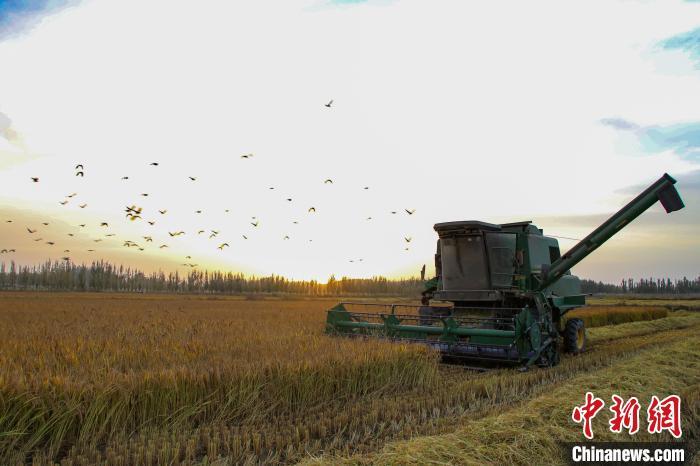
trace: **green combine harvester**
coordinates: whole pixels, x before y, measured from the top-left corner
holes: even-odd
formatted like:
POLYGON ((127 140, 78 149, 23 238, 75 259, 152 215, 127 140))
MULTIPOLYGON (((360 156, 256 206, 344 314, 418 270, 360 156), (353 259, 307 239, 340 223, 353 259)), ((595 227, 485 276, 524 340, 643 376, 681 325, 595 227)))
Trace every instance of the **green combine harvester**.
POLYGON ((581 293, 580 280, 569 270, 659 200, 668 214, 685 206, 674 186, 676 180, 665 174, 562 256, 557 239, 547 236, 529 221, 503 224, 494 224, 477 221, 462 221, 439 223, 433 227, 439 236, 435 258, 436 277, 426 282, 421 305, 341 302, 327 312, 326 333, 333 335, 360 337, 378 337, 392 340, 427 344, 437 349, 448 359, 458 358, 473 361, 498 361, 521 365, 524 370, 534 364, 544 367, 557 365, 560 357, 559 341, 562 337, 564 351, 577 354, 585 349, 586 336, 583 320, 562 318, 568 311, 586 305, 585 295, 581 293))

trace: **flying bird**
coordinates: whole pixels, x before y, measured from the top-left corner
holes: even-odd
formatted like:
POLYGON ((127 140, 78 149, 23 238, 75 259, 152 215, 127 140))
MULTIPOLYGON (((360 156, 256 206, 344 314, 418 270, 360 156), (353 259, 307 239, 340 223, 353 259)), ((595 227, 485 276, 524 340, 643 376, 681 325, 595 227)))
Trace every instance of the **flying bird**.
POLYGON ((291 238, 287 235, 286 234, 283 238, 283 240, 288 240, 291 238))
POLYGON ((147 240, 145 241, 147 242, 151 242, 153 241, 151 236, 143 236, 143 239, 147 240))
POLYGON ((186 259, 191 259, 191 256, 187 255, 189 256, 185 256, 186 259))
POLYGON ((87 205, 86 203, 85 203, 81 204, 78 206, 82 209, 83 209, 88 206, 87 205))
POLYGON ((308 210, 309 213, 313 212, 317 212, 316 211, 315 207, 310 207, 308 210))
POLYGON ((326 108, 331 108, 331 107, 333 103, 333 99, 331 99, 328 103, 324 104, 326 108))
POLYGON ((227 243, 222 243, 219 247, 218 245, 218 249, 223 250, 225 246, 226 247, 229 247, 229 244, 227 243))
POLYGON ((100 238, 92 240, 97 243, 97 242, 101 242, 103 240, 100 238))
POLYGON ((205 230, 198 230, 197 234, 201 234, 205 232, 205 230))
POLYGON ((164 244, 160 246, 159 245, 159 249, 169 248, 167 247, 169 246, 164 244))
POLYGON ((153 162, 149 164, 152 166, 157 166, 160 164, 157 162, 153 162))
POLYGON ((138 207, 134 205, 130 206, 128 206, 125 208, 125 212, 139 214, 142 212, 142 207, 138 207))
POLYGON ((96 250, 92 249, 89 249, 86 251, 90 252, 94 252, 96 250))
POLYGON ((108 234, 104 235, 107 237, 112 237, 117 235, 113 233, 108 234))
POLYGON ((148 221, 149 225, 153 226, 155 223, 155 221, 148 221))
POLYGON ((415 211, 415 209, 411 210, 407 209, 404 209, 408 215, 413 215, 413 214, 415 211))
POLYGON ((62 252, 66 253, 70 253, 70 250, 67 249, 62 252))
POLYGON ((158 209, 159 213, 165 215, 163 214, 167 213, 167 209, 163 210, 159 210, 158 209))
POLYGON ((50 224, 47 222, 42 222, 42 225, 47 226, 50 224))
POLYGON ((65 205, 69 202, 66 200, 59 202, 61 205, 65 205))
POLYGON ((253 153, 249 153, 247 154, 241 155, 241 158, 245 159, 252 158, 254 154, 253 153))
POLYGON ((37 177, 31 177, 31 179, 34 183, 38 183, 39 182, 39 178, 37 177))
POLYGON ((66 261, 70 261, 70 258, 68 257, 62 257, 62 260, 66 261))
POLYGON ((41 241, 44 239, 42 238, 37 238, 33 240, 36 242, 41 241))
POLYGON ((179 231, 175 232, 168 232, 171 237, 174 237, 179 236, 185 234, 185 232, 183 231, 179 231))
POLYGON ((27 231, 31 234, 35 233, 37 230, 35 229, 33 230, 29 228, 27 228, 27 231))
POLYGON ((102 227, 107 227, 109 226, 107 222, 101 222, 100 225, 102 227))
POLYGON ((246 235, 242 235, 243 239, 247 240, 248 239, 246 235))
POLYGON ((259 223, 259 221, 255 221, 257 222, 251 222, 251 225, 254 227, 258 227, 259 223))
POLYGON ((196 210, 195 213, 200 214, 202 213, 202 210, 196 210))
POLYGON ((292 201, 292 198, 287 198, 286 200, 290 202, 292 201))
POLYGON ((68 233, 68 236, 72 237, 75 235, 72 233, 68 233))
POLYGON ((189 176, 189 179, 192 181, 196 181, 196 178, 191 176, 189 176))
POLYGON ((332 179, 326 179, 324 182, 324 184, 333 184, 333 183, 332 179))
POLYGON ((77 172, 76 172, 75 176, 77 176, 84 177, 84 173, 83 171, 79 171, 77 172))
POLYGON ((52 246, 56 243, 55 242, 49 241, 45 243, 52 246))
POLYGON ((134 221, 142 218, 140 215, 131 213, 127 213, 126 216, 130 221, 134 221))
POLYGON ((141 196, 146 197, 150 194, 147 193, 141 193, 141 196))
POLYGON ((408 243, 410 243, 412 239, 412 237, 404 237, 404 240, 408 243))
POLYGON ((75 166, 75 170, 84 170, 84 168, 82 164, 79 164, 75 166))
POLYGON ((120 179, 123 180, 128 180, 129 178, 128 176, 124 176, 120 179))
POLYGON ((366 219, 367 220, 372 220, 372 217, 371 216, 366 219))
POLYGON ((87 225, 85 224, 80 224, 79 227, 84 227, 87 225))
POLYGON ((14 221, 10 220, 6 220, 6 223, 11 223, 14 221))
POLYGON ((66 196, 67 198, 71 198, 77 195, 77 193, 73 193, 71 194, 66 196))
POLYGON ((366 186, 362 189, 367 190, 370 188, 367 186, 366 186))

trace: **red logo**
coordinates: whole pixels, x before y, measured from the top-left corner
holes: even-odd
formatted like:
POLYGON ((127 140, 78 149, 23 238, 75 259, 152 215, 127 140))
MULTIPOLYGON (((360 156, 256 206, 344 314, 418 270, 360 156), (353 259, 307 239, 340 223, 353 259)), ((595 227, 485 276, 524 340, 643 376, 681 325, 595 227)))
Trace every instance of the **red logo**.
POLYGON ((670 395, 661 400, 654 395, 647 410, 648 426, 648 433, 660 433, 665 430, 669 431, 675 438, 680 438, 682 434, 681 425, 680 409, 681 401, 679 396, 675 395, 670 395))
POLYGON ((632 435, 639 431, 639 417, 640 405, 638 400, 636 397, 632 397, 623 403, 623 399, 619 396, 614 394, 612 396, 613 404, 609 410, 613 412, 613 416, 609 422, 610 430, 615 433, 620 433, 624 427, 627 431, 632 435))
MULTIPOLYGON (((654 394, 647 409, 648 432, 652 434, 668 431, 676 438, 682 437, 681 420, 681 398, 677 395, 670 395, 661 400, 654 394)), ((632 436, 640 430, 640 416, 641 406, 637 397, 631 397, 626 401, 620 396, 612 394, 612 404, 609 409, 613 414, 608 422, 610 431, 614 433, 621 433, 624 429, 632 436)), ((585 401, 582 405, 574 407, 571 417, 574 422, 582 424, 583 434, 589 440, 594 438, 592 421, 605 405, 604 401, 596 396, 591 392, 586 392, 585 401)))
POLYGON ((579 423, 583 422, 583 432, 585 437, 589 439, 593 439, 592 420, 603 407, 605 404, 603 400, 594 396, 592 392, 587 392, 586 395, 584 404, 580 406, 576 406, 573 410, 572 415, 573 422, 579 423))

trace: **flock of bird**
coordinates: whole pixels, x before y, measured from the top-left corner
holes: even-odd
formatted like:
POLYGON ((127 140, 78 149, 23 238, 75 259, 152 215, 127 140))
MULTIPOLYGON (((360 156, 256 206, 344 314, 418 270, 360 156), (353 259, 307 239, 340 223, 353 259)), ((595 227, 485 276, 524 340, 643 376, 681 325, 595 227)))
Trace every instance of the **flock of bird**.
MULTIPOLYGON (((144 208, 133 204, 125 207, 124 211, 126 219, 131 222, 143 221, 144 208)), ((145 251, 144 245, 132 240, 124 239, 122 246, 129 249, 134 248, 139 251, 145 251)), ((211 229, 207 231, 202 229, 195 232, 199 235, 206 234, 210 240, 218 237, 220 230, 211 229)), ((83 163, 78 163, 74 168, 76 177, 84 178, 86 171, 83 163)), ((71 199, 79 194, 74 192, 64 197, 58 204, 65 206, 71 199)), ((186 231, 179 230, 167 232, 172 239, 186 234, 186 231)), ((184 258, 190 260, 180 265, 193 268, 199 265, 191 261, 192 257, 188 255, 184 258)), ((32 240, 36 242, 44 241, 46 245, 55 246, 56 241, 46 241, 41 237, 37 237, 32 240)), ((249 223, 253 228, 257 228, 260 224, 257 217, 252 217, 249 223)), ((216 248, 222 251, 226 248, 230 247, 229 243, 224 241, 219 244, 216 248)), ((243 161, 254 158, 254 153, 247 153, 240 156, 243 161)), ((408 244, 413 240, 410 236, 404 236, 405 250, 409 250, 408 244)), ((26 227, 27 233, 32 236, 38 233, 38 229, 26 227)), ((146 243, 153 243, 153 237, 149 235, 140 237, 146 243)), ((16 253, 16 249, 1 249, 0 254, 16 253)), ((409 216, 415 214, 415 209, 405 208, 404 212, 409 216)), ((333 185, 333 178, 326 178, 322 184, 333 185)), ((168 209, 158 209, 157 211, 161 216, 168 214, 168 209)), ((40 183, 40 177, 30 177, 31 183, 40 183)), ((311 206, 306 210, 310 214, 316 213, 316 207, 311 206)), ((109 222, 100 222, 98 227, 109 228, 109 222)), ((160 167, 160 162, 150 162, 149 167, 160 167)), ((145 220, 151 227, 156 224, 156 220, 145 220)), ((167 249, 169 244, 159 244, 158 249, 167 249)), ((189 182, 196 182, 198 177, 188 176, 189 182)), ((77 205, 81 209, 88 207, 88 203, 82 203, 77 205)), ((324 107, 331 108, 334 100, 330 100, 324 107)), ((91 240, 95 243, 103 242, 102 237, 91 240)), ((70 256, 64 255, 61 260, 67 261, 71 260, 70 256)), ((362 258, 349 260, 349 262, 363 262, 362 258)), ((107 233, 104 237, 115 237, 116 233, 107 233)), ((129 176, 122 176, 120 180, 125 181, 129 180, 129 176)), ((67 254, 71 253, 71 249, 64 249, 62 253, 67 254)), ((282 240, 290 240, 289 235, 283 235, 282 240)), ((139 193, 143 197, 148 197, 150 193, 139 193)), ((83 223, 76 226, 86 228, 87 224, 83 223)), ((294 198, 285 198, 287 202, 292 202, 294 198)), ((391 215, 396 215, 399 211, 390 211, 391 215)), ((201 214, 203 210, 196 210, 195 214, 201 214)), ((248 239, 248 235, 242 234, 244 240, 248 239)), ((364 186, 363 190, 370 190, 369 186, 364 186)), ((42 226, 48 226, 49 222, 43 222, 42 226)), ((68 233, 68 237, 74 237, 74 233, 68 233)), ((96 250, 92 248, 86 252, 95 252, 96 250)), ((6 220, 8 224, 14 220, 6 220)), ((275 190, 273 185, 269 190, 275 190)), ((372 220, 372 217, 367 217, 367 220, 372 220)), ((230 209, 224 209, 228 213, 230 209)), ((295 219, 294 224, 299 223, 295 219)))

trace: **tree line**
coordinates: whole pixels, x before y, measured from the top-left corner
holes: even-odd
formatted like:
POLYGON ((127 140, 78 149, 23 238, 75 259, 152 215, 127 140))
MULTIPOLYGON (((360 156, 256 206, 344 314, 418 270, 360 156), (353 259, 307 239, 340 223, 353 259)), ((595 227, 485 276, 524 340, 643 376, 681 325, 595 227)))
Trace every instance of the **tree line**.
MULTIPOLYGON (((223 294, 249 294, 274 293, 310 296, 374 295, 417 297, 423 289, 423 281, 418 278, 390 279, 381 276, 369 278, 330 277, 326 284, 313 280, 291 280, 278 275, 259 277, 230 272, 190 270, 185 275, 177 271, 167 273, 160 271, 147 274, 135 268, 120 266, 101 260, 86 264, 77 264, 70 262, 50 261, 34 266, 20 266, 13 261, 8 264, 0 262, 0 290, 90 291, 143 292, 223 294)), ((618 285, 582 278, 582 293, 684 294, 689 293, 700 293, 700 276, 694 279, 683 278, 674 280, 650 278, 635 280, 631 278, 625 279, 618 285)))
POLYGON ((332 275, 325 284, 314 280, 291 280, 278 275, 259 277, 230 272, 190 270, 184 275, 177 271, 167 273, 160 271, 147 274, 135 268, 114 265, 106 261, 102 260, 80 265, 70 262, 50 261, 34 266, 20 266, 13 262, 0 264, 0 290, 86 291, 193 293, 247 294, 274 293, 314 296, 360 295, 419 296, 424 284, 419 278, 391 279, 376 277, 361 279, 344 277, 337 279, 332 275))
POLYGON ((673 280, 669 278, 642 278, 636 280, 632 278, 623 279, 619 285, 605 283, 587 279, 582 279, 582 292, 587 293, 616 293, 623 294, 627 293, 640 294, 685 294, 700 293, 700 275, 696 278, 692 279, 685 277, 673 280))

